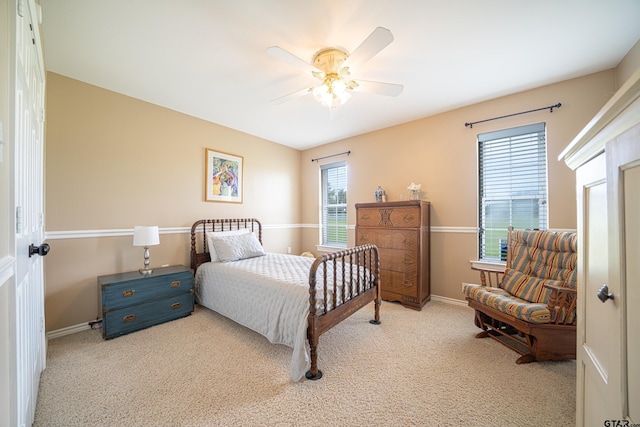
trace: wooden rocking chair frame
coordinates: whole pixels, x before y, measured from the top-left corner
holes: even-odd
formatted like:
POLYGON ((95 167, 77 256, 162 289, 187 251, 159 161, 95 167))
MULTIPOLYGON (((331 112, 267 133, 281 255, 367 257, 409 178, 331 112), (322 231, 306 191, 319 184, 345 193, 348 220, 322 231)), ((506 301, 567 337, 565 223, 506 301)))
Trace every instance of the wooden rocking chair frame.
MULTIPOLYGON (((514 317, 467 297, 468 305, 475 310, 475 325, 484 330, 477 334, 475 338, 484 338, 489 337, 495 340, 522 355, 515 362, 519 364, 536 361, 576 359, 576 300, 577 290, 549 284, 543 285, 551 291, 547 307, 551 314, 552 322, 545 324, 530 323, 514 317)), ((472 268, 480 272, 481 286, 499 286, 505 277, 503 271, 483 268, 472 268)), ((512 251, 508 249, 506 268, 512 268, 512 251)), ((509 227, 508 242, 512 241, 513 228, 509 227)))

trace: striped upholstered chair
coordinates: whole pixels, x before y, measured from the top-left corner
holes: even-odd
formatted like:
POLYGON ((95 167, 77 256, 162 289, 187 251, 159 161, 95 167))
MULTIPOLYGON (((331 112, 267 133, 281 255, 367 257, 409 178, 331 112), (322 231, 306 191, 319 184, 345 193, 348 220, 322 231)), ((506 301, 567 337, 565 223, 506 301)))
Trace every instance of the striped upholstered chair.
POLYGON ((527 363, 532 361, 574 359, 576 354, 576 296, 577 292, 576 233, 562 232, 513 230, 509 228, 506 268, 503 273, 487 270, 480 270, 482 284, 463 284, 462 290, 470 307, 475 308, 475 325, 484 330, 475 336, 479 338, 491 337, 521 354, 516 363, 527 363), (493 282, 486 280, 493 277, 493 282))

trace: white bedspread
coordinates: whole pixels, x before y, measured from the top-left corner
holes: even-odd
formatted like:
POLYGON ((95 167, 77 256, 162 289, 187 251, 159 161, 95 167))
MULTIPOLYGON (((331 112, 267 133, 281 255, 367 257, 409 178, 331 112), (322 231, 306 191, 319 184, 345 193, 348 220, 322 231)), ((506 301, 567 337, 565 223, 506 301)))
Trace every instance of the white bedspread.
POLYGON ((195 278, 195 295, 198 303, 259 333, 273 343, 286 345, 293 348, 290 370, 291 378, 295 381, 302 379, 310 364, 309 348, 307 340, 307 319, 309 311, 309 295, 308 274, 314 259, 289 255, 268 253, 267 255, 228 263, 205 263, 198 268, 195 278))

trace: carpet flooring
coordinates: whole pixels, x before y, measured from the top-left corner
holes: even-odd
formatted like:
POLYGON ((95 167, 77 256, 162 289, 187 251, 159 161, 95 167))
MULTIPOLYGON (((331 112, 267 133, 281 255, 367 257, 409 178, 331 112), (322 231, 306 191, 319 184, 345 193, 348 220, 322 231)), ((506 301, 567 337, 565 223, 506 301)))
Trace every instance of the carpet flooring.
POLYGON ((319 366, 325 375, 318 381, 291 382, 289 375, 291 348, 269 343, 265 338, 199 305, 191 316, 107 341, 102 339, 100 330, 89 330, 51 340, 48 346, 47 367, 42 374, 34 426, 415 426, 575 426, 575 361, 547 362, 518 365, 514 362, 519 355, 491 339, 477 339, 473 337, 479 330, 473 325, 473 311, 467 307, 431 301, 420 311, 410 310, 395 303, 383 302, 381 309, 381 325, 371 325, 368 321, 373 315, 373 304, 369 305, 320 337, 319 366))

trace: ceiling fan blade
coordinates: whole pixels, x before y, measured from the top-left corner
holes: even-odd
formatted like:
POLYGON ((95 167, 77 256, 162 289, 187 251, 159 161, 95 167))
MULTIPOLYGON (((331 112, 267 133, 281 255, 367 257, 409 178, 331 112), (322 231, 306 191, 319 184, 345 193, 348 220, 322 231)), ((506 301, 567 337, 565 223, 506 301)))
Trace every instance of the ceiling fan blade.
POLYGON ((403 92, 403 85, 391 83, 378 82, 372 81, 360 80, 356 80, 359 86, 353 90, 362 92, 395 97, 399 95, 403 92))
POLYGON ((387 46, 394 40, 393 36, 390 30, 382 27, 377 27, 352 53, 342 65, 343 67, 363 64, 369 60, 387 46))
POLYGON ((299 90, 283 96, 271 100, 270 103, 275 105, 279 105, 292 100, 303 96, 309 93, 313 89, 311 88, 306 88, 299 90))
POLYGON ((296 56, 278 46, 274 46, 267 48, 266 53, 277 59, 287 63, 294 66, 310 72, 317 71, 319 70, 311 64, 296 56))

